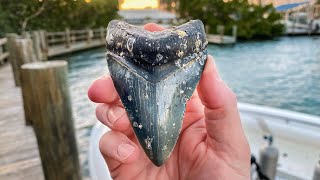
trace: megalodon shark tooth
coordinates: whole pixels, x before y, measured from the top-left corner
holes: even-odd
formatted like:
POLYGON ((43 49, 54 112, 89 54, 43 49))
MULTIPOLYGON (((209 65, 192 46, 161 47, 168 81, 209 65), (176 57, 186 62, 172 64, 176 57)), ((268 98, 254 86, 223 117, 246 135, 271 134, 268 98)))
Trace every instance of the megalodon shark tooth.
POLYGON ((160 166, 168 159, 174 148, 182 128, 182 123, 187 101, 193 93, 199 81, 204 68, 207 56, 207 42, 203 24, 200 20, 193 20, 180 26, 158 32, 150 32, 138 27, 116 20, 109 22, 106 40, 107 42, 107 58, 109 71, 117 91, 125 108, 137 139, 148 157, 156 166, 160 166))

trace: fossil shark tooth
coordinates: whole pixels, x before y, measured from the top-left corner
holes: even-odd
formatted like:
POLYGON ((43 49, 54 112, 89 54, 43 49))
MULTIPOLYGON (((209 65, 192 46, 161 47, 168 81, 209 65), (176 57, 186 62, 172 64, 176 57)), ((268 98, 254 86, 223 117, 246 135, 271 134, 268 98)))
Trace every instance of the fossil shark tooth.
POLYGON ((187 100, 191 97, 201 76, 207 56, 206 46, 207 42, 202 22, 199 20, 194 20, 180 26, 169 29, 159 32, 149 32, 141 28, 120 21, 114 20, 109 23, 106 40, 107 42, 107 55, 108 67, 116 89, 126 110, 136 136, 149 159, 157 166, 161 166, 171 154, 178 139, 182 126, 182 121, 184 114, 187 100))

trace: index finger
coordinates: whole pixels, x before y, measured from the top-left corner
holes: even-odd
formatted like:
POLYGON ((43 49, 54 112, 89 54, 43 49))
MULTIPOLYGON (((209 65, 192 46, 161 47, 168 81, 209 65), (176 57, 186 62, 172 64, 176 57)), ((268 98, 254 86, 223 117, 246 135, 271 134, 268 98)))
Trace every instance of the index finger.
POLYGON ((88 96, 91 101, 98 103, 111 103, 119 100, 120 99, 118 94, 116 90, 110 75, 107 75, 103 77, 94 81, 89 88, 88 92, 88 96))
POLYGON ((156 32, 160 31, 165 30, 165 28, 155 23, 147 23, 149 24, 145 24, 143 27, 143 29, 144 29, 151 32, 156 32))

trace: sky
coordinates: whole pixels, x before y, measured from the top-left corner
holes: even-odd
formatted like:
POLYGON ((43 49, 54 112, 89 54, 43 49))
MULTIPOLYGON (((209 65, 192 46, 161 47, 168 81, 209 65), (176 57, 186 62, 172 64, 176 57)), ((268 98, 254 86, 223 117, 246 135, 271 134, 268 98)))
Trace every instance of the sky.
POLYGON ((157 8, 159 4, 158 5, 158 0, 123 0, 123 2, 124 3, 120 4, 120 9, 142 9, 146 8, 146 7, 157 8))

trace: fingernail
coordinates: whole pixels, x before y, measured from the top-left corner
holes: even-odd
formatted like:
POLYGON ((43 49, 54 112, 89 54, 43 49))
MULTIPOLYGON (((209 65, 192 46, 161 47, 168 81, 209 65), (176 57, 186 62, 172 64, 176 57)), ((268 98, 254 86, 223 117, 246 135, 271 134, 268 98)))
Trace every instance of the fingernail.
POLYGON ((117 151, 118 155, 121 159, 125 159, 129 157, 133 152, 135 148, 135 147, 129 144, 120 144, 118 147, 117 151))
POLYGON ((113 125, 114 125, 114 124, 125 112, 124 108, 117 106, 113 106, 108 112, 108 118, 107 118, 110 124, 113 125))
POLYGON ((215 61, 212 56, 209 55, 207 59, 206 65, 203 73, 206 74, 210 74, 213 70, 213 73, 215 80, 219 81, 223 81, 222 80, 218 72, 215 61))
POLYGON ((204 72, 202 73, 206 74, 210 73, 211 70, 212 72, 212 66, 211 68, 212 64, 213 58, 209 55, 207 58, 206 64, 204 70, 204 72))
POLYGON ((220 76, 216 65, 215 60, 212 59, 213 64, 214 68, 213 67, 214 71, 215 79, 218 81, 222 81, 222 80, 220 76))
POLYGON ((109 74, 107 73, 105 74, 101 77, 99 79, 103 80, 111 78, 109 74))

